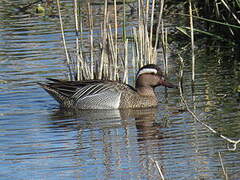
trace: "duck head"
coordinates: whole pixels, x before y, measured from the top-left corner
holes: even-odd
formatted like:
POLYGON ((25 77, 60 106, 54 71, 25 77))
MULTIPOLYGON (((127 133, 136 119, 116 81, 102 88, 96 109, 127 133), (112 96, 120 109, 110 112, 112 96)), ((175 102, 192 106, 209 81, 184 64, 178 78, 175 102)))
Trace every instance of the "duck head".
POLYGON ((170 88, 177 88, 177 86, 176 86, 171 83, 167 82, 164 78, 164 76, 159 66, 158 66, 154 64, 148 64, 140 68, 137 74, 136 79, 136 88, 149 87, 154 88, 161 85, 170 88))

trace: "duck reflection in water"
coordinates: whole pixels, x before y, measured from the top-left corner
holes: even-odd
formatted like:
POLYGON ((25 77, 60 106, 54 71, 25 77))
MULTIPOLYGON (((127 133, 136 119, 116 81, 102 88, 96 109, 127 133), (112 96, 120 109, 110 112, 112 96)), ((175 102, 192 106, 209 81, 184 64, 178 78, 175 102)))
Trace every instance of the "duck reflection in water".
MULTIPOLYGON (((77 131, 77 136, 76 138, 78 146, 76 150, 76 156, 81 157, 83 152, 87 149, 89 156, 96 156, 99 152, 103 158, 104 164, 104 169, 110 174, 115 163, 120 162, 129 161, 138 162, 138 168, 140 168, 140 173, 153 175, 156 171, 152 172, 155 168, 150 168, 155 165, 148 157, 153 157, 158 160, 163 158, 161 149, 163 134, 161 131, 162 125, 161 117, 157 114, 158 108, 147 108, 145 109, 137 109, 115 110, 100 110, 64 111, 64 109, 60 109, 53 114, 51 118, 52 128, 55 129, 63 129, 66 133, 77 131), (120 153, 125 155, 118 157, 120 153), (129 157, 124 157, 127 153, 129 157)), ((81 161, 79 166, 84 166, 81 161)), ((121 167, 123 164, 120 164, 121 167)), ((156 174, 157 178, 158 174, 156 174)))
POLYGON ((117 110, 119 109, 107 110, 75 110, 70 111, 63 108, 59 108, 51 117, 52 121, 51 122, 55 126, 52 128, 62 128, 79 130, 88 129, 100 128, 104 129, 109 128, 109 129, 120 128, 126 128, 133 125, 137 128, 137 132, 138 140, 151 139, 161 139, 162 137, 160 130, 162 126, 162 122, 156 122, 156 118, 161 118, 156 116, 157 108, 132 109, 125 109, 117 110))

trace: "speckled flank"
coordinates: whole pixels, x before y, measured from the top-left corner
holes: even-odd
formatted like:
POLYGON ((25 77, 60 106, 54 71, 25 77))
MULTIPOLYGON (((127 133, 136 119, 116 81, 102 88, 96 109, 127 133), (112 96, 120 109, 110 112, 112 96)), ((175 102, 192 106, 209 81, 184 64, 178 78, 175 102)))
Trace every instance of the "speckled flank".
POLYGON ((119 108, 121 109, 126 108, 139 108, 156 107, 157 105, 157 100, 156 96, 142 96, 137 93, 133 91, 126 91, 128 92, 124 92, 121 97, 120 104, 119 108))

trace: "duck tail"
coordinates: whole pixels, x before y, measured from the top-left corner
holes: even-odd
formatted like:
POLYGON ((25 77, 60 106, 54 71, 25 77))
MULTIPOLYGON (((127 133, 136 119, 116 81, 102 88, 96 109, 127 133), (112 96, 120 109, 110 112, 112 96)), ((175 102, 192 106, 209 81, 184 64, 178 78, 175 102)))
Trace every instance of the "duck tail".
POLYGON ((64 103, 68 98, 65 94, 61 93, 58 89, 54 88, 55 87, 50 84, 36 83, 39 85, 49 94, 60 104, 64 104, 64 103))

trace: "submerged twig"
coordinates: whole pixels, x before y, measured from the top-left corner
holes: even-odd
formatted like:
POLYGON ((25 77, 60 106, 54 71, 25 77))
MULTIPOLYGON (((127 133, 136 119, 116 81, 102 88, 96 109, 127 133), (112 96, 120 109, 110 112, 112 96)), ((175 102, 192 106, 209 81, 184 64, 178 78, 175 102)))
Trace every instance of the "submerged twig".
POLYGON ((225 180, 228 180, 228 176, 226 172, 226 168, 225 170, 223 162, 221 155, 221 154, 222 153, 218 152, 219 157, 221 166, 223 171, 224 177, 225 175, 225 180))
POLYGON ((156 166, 158 170, 160 176, 162 180, 165 180, 164 176, 160 167, 159 166, 158 162, 156 161, 152 158, 150 158, 156 166))
MULTIPOLYGON (((228 145, 228 150, 230 150, 235 151, 237 147, 237 144, 240 143, 240 139, 236 141, 237 140, 233 140, 221 134, 220 134, 215 130, 211 127, 200 120, 197 116, 190 108, 188 104, 183 95, 182 82, 183 81, 179 81, 179 90, 181 99, 187 110, 193 117, 196 121, 203 125, 203 126, 209 130, 213 133, 217 135, 228 142, 233 144, 233 148, 230 148, 228 145)), ((181 64, 182 68, 183 67, 183 65, 184 66, 182 57, 179 55, 180 60, 181 64)), ((183 68, 182 69, 181 67, 180 72, 180 79, 183 75, 183 68)))

